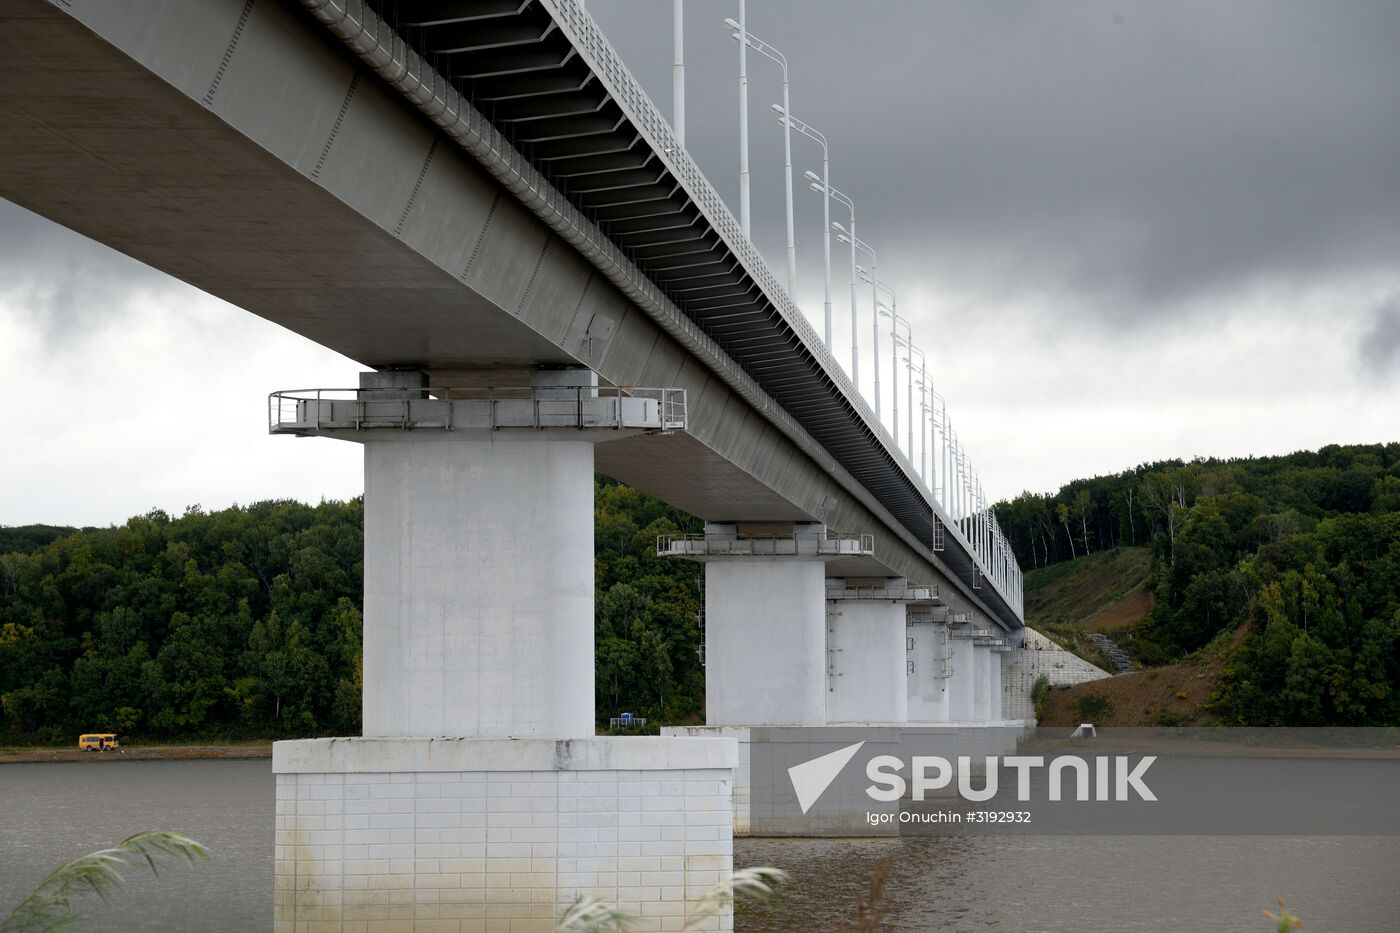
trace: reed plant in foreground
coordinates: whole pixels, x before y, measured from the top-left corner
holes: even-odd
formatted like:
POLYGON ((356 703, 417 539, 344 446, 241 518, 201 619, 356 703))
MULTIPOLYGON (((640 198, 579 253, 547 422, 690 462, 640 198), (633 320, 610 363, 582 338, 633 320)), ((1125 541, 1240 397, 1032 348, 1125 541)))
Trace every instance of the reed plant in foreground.
MULTIPOLYGON (((695 930, 701 920, 714 916, 741 899, 762 901, 776 899, 777 887, 788 880, 788 874, 776 868, 758 867, 735 871, 724 881, 707 891, 700 897, 684 930, 695 930)), ((555 933, 626 933, 639 918, 599 899, 585 896, 575 900, 556 921, 555 933)))
POLYGON ((70 929, 78 918, 77 902, 85 895, 94 893, 103 898, 122 883, 120 869, 127 867, 130 860, 142 860, 158 877, 157 858, 167 856, 181 858, 194 862, 208 857, 208 851, 199 843, 179 833, 156 831, 136 834, 109 848, 88 854, 55 869, 0 922, 0 933, 48 933, 70 929))

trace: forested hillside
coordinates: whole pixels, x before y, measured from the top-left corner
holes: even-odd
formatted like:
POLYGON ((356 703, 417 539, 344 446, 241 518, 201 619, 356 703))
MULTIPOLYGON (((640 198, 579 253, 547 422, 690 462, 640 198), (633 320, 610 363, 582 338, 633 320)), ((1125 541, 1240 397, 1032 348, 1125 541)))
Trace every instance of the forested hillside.
POLYGON ((1224 661, 1210 709, 1224 722, 1257 724, 1400 724, 1400 444, 1324 448, 1280 457, 1155 463, 1116 475, 1073 482, 1051 496, 1026 493, 994 508, 1024 567, 1044 567, 1109 548, 1136 544, 1150 547, 1150 615, 1130 632, 1137 660, 1148 665, 1172 663, 1208 647, 1224 661))
MULTIPOLYGON (((158 511, 132 519, 121 527, 81 530, 38 527, 0 529, 8 553, 0 553, 0 742, 71 741, 80 731, 111 731, 148 738, 241 738, 358 734, 362 579, 362 508, 358 501, 315 506, 273 501, 206 514, 196 506, 177 519, 158 511)), ((626 709, 654 720, 678 721, 699 713, 703 704, 703 681, 697 658, 700 567, 654 557, 656 534, 690 528, 694 520, 626 487, 600 480, 597 495, 597 672, 599 716, 626 709)))
POLYGON ((307 506, 291 502, 269 502, 211 513, 193 507, 177 519, 158 511, 129 520, 124 526, 76 532, 31 552, 0 554, 0 733, 5 741, 71 741, 79 731, 109 731, 155 737, 248 737, 358 732, 362 570, 362 510, 358 502, 307 506))

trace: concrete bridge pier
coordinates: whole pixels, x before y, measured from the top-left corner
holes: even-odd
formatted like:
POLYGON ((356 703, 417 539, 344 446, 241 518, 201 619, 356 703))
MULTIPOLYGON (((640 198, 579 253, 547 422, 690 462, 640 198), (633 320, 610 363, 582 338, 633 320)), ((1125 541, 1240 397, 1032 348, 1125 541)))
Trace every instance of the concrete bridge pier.
POLYGON ((947 622, 948 612, 947 607, 934 607, 934 611, 909 613, 906 629, 910 646, 907 685, 907 703, 908 717, 911 722, 948 722, 950 718, 950 706, 952 682, 952 650, 947 622))
POLYGON ((827 619, 826 565, 831 561, 873 555, 872 536, 836 534, 820 523, 709 522, 702 534, 662 537, 657 554, 705 563, 706 726, 665 728, 666 736, 724 736, 738 741, 738 766, 735 772, 733 822, 736 835, 750 832, 750 738, 754 730, 772 727, 820 727, 828 724, 827 619))
POLYGON ((982 722, 991 719, 990 710, 991 702, 990 687, 992 654, 989 646, 978 640, 973 640, 973 709, 972 720, 982 722))
POLYGON ((601 897, 643 917, 643 928, 658 930, 696 907, 702 894, 732 870, 731 793, 737 750, 733 740, 709 737, 594 737, 593 443, 667 427, 664 413, 642 397, 609 397, 586 370, 536 372, 529 387, 459 390, 431 389, 422 373, 365 373, 358 392, 275 400, 274 432, 352 439, 365 445, 364 736, 276 743, 277 807, 275 919, 279 930, 384 920, 384 929, 460 928, 497 922, 515 930, 550 930, 559 913, 581 894, 601 897))
POLYGON ((705 562, 706 664, 706 722, 713 726, 811 726, 825 723, 824 584, 826 528, 820 525, 793 524, 789 533, 776 532, 740 539, 735 524, 707 524, 701 545, 706 552, 693 557, 705 562))
POLYGON ((989 695, 988 710, 989 718, 998 721, 1004 719, 1003 708, 1003 659, 1006 648, 1001 646, 990 646, 989 651, 989 684, 988 689, 989 695))
POLYGON ((877 579, 835 578, 826 580, 827 618, 826 634, 827 670, 826 721, 830 724, 870 723, 891 724, 909 721, 909 674, 910 656, 906 621, 908 606, 916 602, 929 603, 935 594, 930 587, 912 587, 903 579, 877 579))
POLYGON ((971 629, 965 624, 949 626, 950 655, 949 702, 949 717, 951 721, 962 723, 973 722, 977 717, 976 705, 977 659, 971 629))

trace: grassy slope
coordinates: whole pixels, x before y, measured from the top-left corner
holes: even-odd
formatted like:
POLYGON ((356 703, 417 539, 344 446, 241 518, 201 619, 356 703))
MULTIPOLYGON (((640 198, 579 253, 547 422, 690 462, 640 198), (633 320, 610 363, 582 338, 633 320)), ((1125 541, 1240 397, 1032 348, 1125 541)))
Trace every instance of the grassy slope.
MULTIPOLYGON (((1148 590, 1150 555, 1146 548, 1127 548, 1099 553, 1031 572, 1026 579, 1026 611, 1028 624, 1106 670, 1114 668, 1085 635, 1102 631, 1132 653, 1128 629, 1151 613, 1152 597, 1148 590)), ((1203 709, 1215 689, 1221 665, 1218 652, 1207 650, 1185 661, 1077 686, 1051 690, 1040 718, 1042 726, 1072 726, 1087 719, 1079 706, 1085 697, 1103 697, 1112 710, 1088 717, 1100 725, 1192 725, 1209 723, 1212 717, 1203 709)))
POLYGON ((1072 726, 1088 720, 1102 726, 1135 726, 1208 725, 1215 719, 1204 707, 1214 693, 1220 675, 1221 661, 1218 654, 1205 652, 1181 662, 1069 687, 1051 689, 1038 722, 1044 726, 1072 726), (1110 705, 1106 711, 1087 715, 1081 707, 1087 697, 1101 697, 1110 705))
POLYGON ((1028 624, 1064 647, 1105 670, 1114 671, 1114 665, 1086 634, 1090 632, 1114 633, 1146 617, 1151 607, 1151 598, 1146 589, 1151 556, 1146 548, 1125 548, 1101 552, 1031 572, 1026 576, 1026 615, 1028 624))
POLYGON ((1039 627, 1073 626, 1088 631, 1108 631, 1128 625, 1144 617, 1150 608, 1150 595, 1145 591, 1151 553, 1145 548, 1122 548, 1107 551, 1033 571, 1026 576, 1026 614, 1039 627))

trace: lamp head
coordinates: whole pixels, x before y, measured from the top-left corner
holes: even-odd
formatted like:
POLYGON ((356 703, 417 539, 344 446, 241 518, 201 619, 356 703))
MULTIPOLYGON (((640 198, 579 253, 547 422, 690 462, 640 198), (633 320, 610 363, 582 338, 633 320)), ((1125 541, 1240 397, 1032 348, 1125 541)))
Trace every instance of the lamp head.
POLYGON ((771 105, 770 109, 781 116, 786 115, 785 109, 780 105, 775 103, 771 105))
POLYGON ((812 182, 821 183, 821 178, 815 173, 809 170, 804 172, 804 177, 812 182))
POLYGON ((838 241, 842 243, 848 244, 852 243, 850 239, 847 235, 843 233, 839 233, 837 237, 838 241))
POLYGON ((813 182, 808 186, 814 191, 820 193, 826 193, 826 188, 818 182, 813 182))
POLYGON ((832 229, 843 235, 847 234, 846 230, 838 221, 834 221, 831 223, 832 229))
POLYGON ((726 18, 723 23, 726 28, 734 32, 741 32, 742 30, 740 24, 732 18, 726 18))

